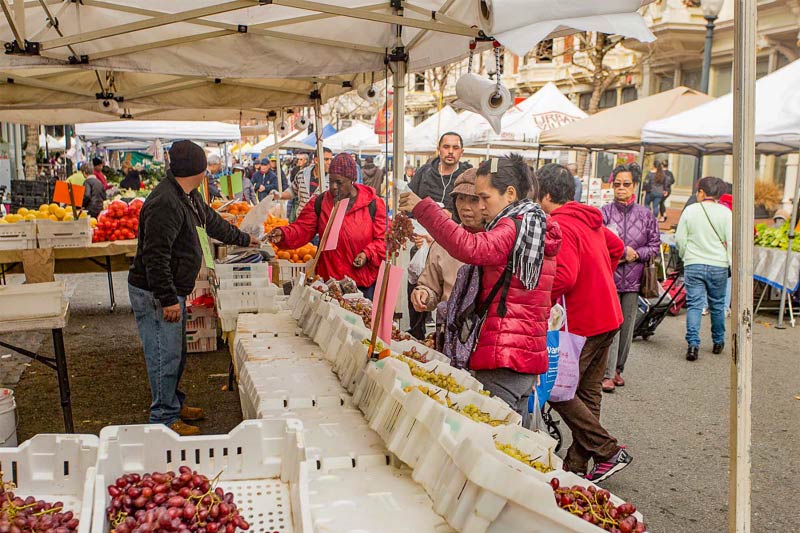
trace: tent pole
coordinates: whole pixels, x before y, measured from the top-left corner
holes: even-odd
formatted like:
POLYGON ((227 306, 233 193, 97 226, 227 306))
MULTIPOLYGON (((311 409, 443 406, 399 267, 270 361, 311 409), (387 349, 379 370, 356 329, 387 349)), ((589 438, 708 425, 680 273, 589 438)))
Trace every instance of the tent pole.
POLYGON ((393 69, 393 108, 392 112, 393 166, 392 212, 397 214, 398 199, 399 195, 398 190, 399 182, 405 172, 404 151, 404 128, 405 122, 404 118, 405 106, 407 61, 408 57, 400 37, 398 37, 398 44, 392 51, 390 57, 393 69))
MULTIPOLYGON (((275 134, 276 146, 275 150, 276 164, 276 171, 278 186, 279 198, 281 197, 283 192, 282 179, 282 173, 280 151, 280 145, 278 141, 278 137, 277 118, 273 120, 273 130, 275 134)), ((285 218, 284 204, 283 200, 279 200, 280 212, 280 218, 285 218)))
POLYGON ((757 0, 734 0, 733 121, 733 171, 734 193, 732 255, 732 337, 730 383, 729 516, 729 532, 746 533, 751 532, 751 444, 753 277, 754 186, 755 150, 755 117, 756 25, 751 22, 757 19, 757 0))
POLYGON ((790 266, 793 243, 795 236, 795 228, 797 223, 798 211, 800 196, 800 179, 796 181, 796 187, 794 192, 792 214, 790 218, 790 225, 788 235, 788 246, 785 260, 780 303, 778 321, 776 328, 781 329, 785 329, 784 320, 785 305, 788 294, 786 286, 788 281, 788 275, 790 266))
POLYGON ((319 93, 319 89, 315 89, 312 93, 314 103, 315 123, 316 146, 318 162, 319 187, 321 191, 327 190, 327 181, 324 163, 323 134, 323 122, 321 112, 321 94, 319 93))
POLYGON ((644 165, 646 150, 644 143, 642 143, 640 147, 639 160, 639 164, 641 172, 638 187, 637 199, 637 203, 642 204, 643 200, 642 196, 643 188, 644 169, 644 165))

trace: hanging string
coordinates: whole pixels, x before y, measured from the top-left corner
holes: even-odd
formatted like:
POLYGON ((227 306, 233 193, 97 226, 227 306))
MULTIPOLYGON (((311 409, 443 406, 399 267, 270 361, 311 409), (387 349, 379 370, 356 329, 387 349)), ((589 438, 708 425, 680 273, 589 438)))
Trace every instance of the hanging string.
POLYGON ((468 73, 472 73, 474 54, 477 46, 477 42, 475 40, 471 40, 469 44, 468 70, 468 73))
POLYGON ((500 98, 502 85, 501 80, 502 69, 501 68, 501 61, 500 44, 496 39, 493 43, 494 50, 496 63, 496 90, 495 97, 500 98))

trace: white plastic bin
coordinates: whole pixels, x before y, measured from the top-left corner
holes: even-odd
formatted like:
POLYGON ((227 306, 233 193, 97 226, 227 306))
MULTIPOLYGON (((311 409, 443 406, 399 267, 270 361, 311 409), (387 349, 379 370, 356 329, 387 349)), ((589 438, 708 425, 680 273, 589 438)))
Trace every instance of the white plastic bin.
POLYGON ((269 263, 233 263, 225 264, 219 263, 215 265, 215 271, 216 275, 219 280, 228 279, 237 279, 241 280, 262 279, 267 280, 269 263))
POLYGON ((87 218, 70 221, 55 221, 47 219, 40 219, 36 221, 39 245, 40 248, 54 248, 85 247, 91 244, 93 231, 87 218))
POLYGON ((4 471, 4 481, 14 483, 17 487, 15 494, 24 498, 30 496, 53 503, 60 501, 64 503, 64 510, 73 512, 80 522, 78 533, 88 533, 91 529, 92 506, 95 482, 95 465, 98 449, 98 438, 93 435, 77 435, 39 434, 22 443, 18 448, 0 448, 0 471, 4 471))
POLYGON ((216 302, 220 313, 243 312, 257 312, 261 313, 276 312, 275 296, 277 295, 277 287, 271 286, 265 287, 243 287, 228 289, 219 289, 216 293, 216 302))
POLYGON ((23 221, 15 223, 0 224, 0 250, 33 249, 37 247, 37 238, 36 225, 34 221, 23 221))
POLYGON ((0 285, 0 320, 21 320, 60 316, 64 309, 65 289, 63 282, 48 282, 20 285, 0 285))

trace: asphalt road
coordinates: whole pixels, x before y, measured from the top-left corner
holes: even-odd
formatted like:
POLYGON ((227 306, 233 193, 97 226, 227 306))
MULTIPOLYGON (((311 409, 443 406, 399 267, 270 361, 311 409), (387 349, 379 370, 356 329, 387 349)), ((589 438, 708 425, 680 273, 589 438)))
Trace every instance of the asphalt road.
MULTIPOLYGON (((727 531, 729 381, 730 372, 729 355, 712 356, 709 344, 703 346, 698 362, 685 362, 684 316, 667 319, 648 342, 635 341, 625 374, 627 386, 604 396, 602 420, 635 457, 632 465, 606 482, 606 488, 638 505, 652 533, 716 532, 727 531)), ((103 425, 146 422, 149 397, 141 349, 127 298, 125 273, 115 275, 118 301, 117 313, 108 314, 105 275, 62 276, 75 291, 72 298, 72 315, 66 335, 77 431, 97 432, 103 425)), ((797 531, 797 477, 800 471, 800 402, 793 397, 800 392, 800 328, 780 331, 771 327, 772 317, 757 317, 754 328, 753 439, 753 532, 797 531)), ((61 431, 62 425, 54 373, 38 364, 24 365, 0 348, 0 383, 17 387, 21 439, 41 431, 61 431), (18 374, 24 370, 21 383, 14 385, 18 374)), ((222 350, 190 359, 184 384, 191 397, 211 414, 201 427, 207 433, 227 431, 240 420, 238 396, 234 393, 221 391, 227 366, 227 354, 222 350)), ((16 334, 14 340, 27 347, 51 353, 47 334, 16 334)), ((704 331, 710 327, 706 317, 704 331)))

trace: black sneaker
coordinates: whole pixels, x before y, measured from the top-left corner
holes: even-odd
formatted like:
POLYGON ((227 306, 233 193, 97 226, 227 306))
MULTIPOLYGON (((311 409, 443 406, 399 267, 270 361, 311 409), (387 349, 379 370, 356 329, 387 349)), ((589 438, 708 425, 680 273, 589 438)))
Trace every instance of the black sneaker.
POLYGON ((599 483, 607 479, 614 474, 620 471, 629 465, 632 461, 632 458, 623 445, 617 453, 608 460, 595 464, 592 469, 584 478, 595 483, 599 483))
POLYGON ((686 360, 689 361, 696 361, 698 358, 699 352, 699 348, 695 346, 689 346, 686 353, 686 360))
POLYGON ((724 343, 719 343, 721 344, 714 344, 712 349, 712 353, 715 354, 720 354, 723 352, 724 348, 724 343))

